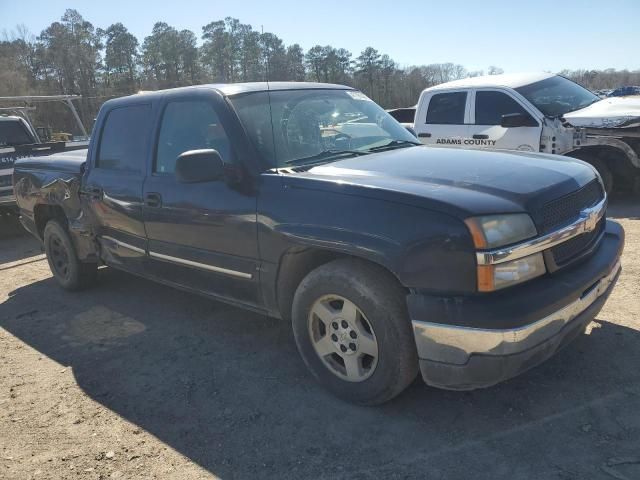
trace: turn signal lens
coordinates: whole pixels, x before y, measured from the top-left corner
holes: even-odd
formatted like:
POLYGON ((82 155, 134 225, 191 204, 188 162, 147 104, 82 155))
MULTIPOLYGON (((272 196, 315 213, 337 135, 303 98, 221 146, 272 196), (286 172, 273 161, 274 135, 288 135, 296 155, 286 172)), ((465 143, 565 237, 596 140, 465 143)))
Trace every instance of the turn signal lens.
POLYGON ((485 292, 493 291, 512 286, 545 274, 546 270, 542 252, 519 259, 494 265, 478 265, 477 276, 478 291, 485 292))

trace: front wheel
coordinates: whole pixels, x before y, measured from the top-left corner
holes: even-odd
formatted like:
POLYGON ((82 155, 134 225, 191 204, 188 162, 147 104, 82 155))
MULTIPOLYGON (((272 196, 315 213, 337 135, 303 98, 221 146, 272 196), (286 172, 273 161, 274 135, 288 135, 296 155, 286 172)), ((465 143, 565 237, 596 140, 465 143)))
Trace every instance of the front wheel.
POLYGON ((77 257, 73 244, 68 232, 61 223, 56 220, 50 220, 45 226, 43 238, 45 250, 50 269, 57 282, 66 290, 79 290, 88 287, 94 283, 97 277, 97 263, 82 263, 77 257))
POLYGON ((402 392, 416 377, 418 370, 418 362, 415 343, 405 303, 405 293, 390 274, 380 267, 356 260, 347 259, 333 261, 314 270, 301 282, 294 297, 292 317, 294 335, 300 353, 307 366, 320 383, 337 396, 358 404, 371 405, 384 403, 402 392))

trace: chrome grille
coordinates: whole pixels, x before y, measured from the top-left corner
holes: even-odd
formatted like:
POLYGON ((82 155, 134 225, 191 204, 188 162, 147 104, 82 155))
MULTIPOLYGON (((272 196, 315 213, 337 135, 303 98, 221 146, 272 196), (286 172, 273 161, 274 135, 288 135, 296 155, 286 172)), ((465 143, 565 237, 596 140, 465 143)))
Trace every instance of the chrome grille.
POLYGON ((598 180, 594 180, 582 188, 564 196, 547 203, 532 215, 539 234, 546 234, 577 219, 582 209, 593 206, 603 199, 604 195, 600 184, 598 180))
POLYGON ((576 259, 596 241, 604 229, 606 220, 603 217, 598 223, 596 227, 593 231, 576 236, 550 249, 553 256, 553 259, 557 267, 561 267, 566 265, 576 259))

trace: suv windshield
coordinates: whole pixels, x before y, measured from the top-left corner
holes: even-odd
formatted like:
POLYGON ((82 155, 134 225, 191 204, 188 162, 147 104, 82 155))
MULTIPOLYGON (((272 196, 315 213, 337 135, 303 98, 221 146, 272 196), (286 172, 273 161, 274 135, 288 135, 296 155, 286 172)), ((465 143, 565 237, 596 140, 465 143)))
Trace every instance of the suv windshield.
POLYGON ((353 155, 360 155, 391 148, 401 148, 420 144, 416 138, 379 106, 359 91, 332 89, 300 89, 250 93, 230 98, 251 140, 272 167, 278 167, 325 162, 353 155))
POLYGON ((540 110, 545 116, 552 117, 559 116, 569 112, 581 109, 599 100, 599 97, 581 86, 561 76, 556 76, 514 89, 522 95, 540 110))

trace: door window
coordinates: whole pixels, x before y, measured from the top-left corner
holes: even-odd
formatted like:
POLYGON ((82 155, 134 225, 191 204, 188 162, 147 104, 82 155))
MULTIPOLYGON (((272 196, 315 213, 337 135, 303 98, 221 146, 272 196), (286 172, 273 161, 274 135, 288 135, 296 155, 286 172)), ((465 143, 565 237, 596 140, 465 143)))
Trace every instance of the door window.
POLYGON ((464 124, 465 109, 467 94, 466 92, 452 92, 448 93, 442 93, 433 95, 429 103, 426 120, 426 124, 464 124))
POLYGON ((147 154, 151 115, 151 105, 132 105, 124 107, 117 108, 109 112, 106 118, 102 132, 96 166, 98 168, 130 172, 143 172, 147 154))
MULTIPOLYGON (((502 116, 510 114, 523 114, 529 117, 531 116, 520 104, 507 94, 495 91, 476 91, 475 112, 475 125, 500 125, 502 121, 502 116)), ((533 118, 530 119, 533 123, 533 118)))
POLYGON ((229 139, 221 122, 213 107, 209 102, 200 100, 172 102, 167 105, 164 112, 159 137, 154 172, 159 173, 174 173, 177 157, 186 151, 200 149, 216 149, 225 163, 233 163, 232 151, 229 139))

